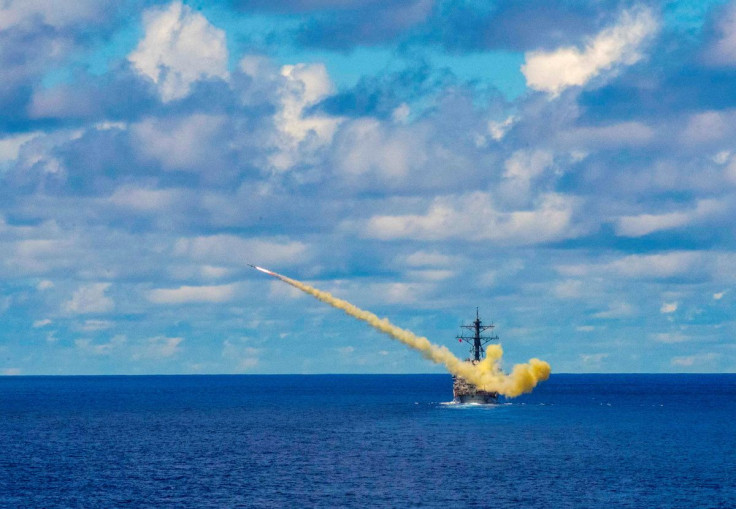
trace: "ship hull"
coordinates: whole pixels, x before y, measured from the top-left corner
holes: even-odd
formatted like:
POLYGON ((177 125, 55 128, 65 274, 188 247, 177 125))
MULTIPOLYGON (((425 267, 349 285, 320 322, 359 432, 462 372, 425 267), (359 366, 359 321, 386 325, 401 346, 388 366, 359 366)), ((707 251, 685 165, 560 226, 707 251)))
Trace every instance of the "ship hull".
POLYGON ((495 393, 487 393, 485 394, 463 395, 454 396, 453 403, 464 404, 498 404, 498 395, 495 393))
POLYGON ((466 404, 494 404, 498 403, 498 393, 480 390, 474 385, 468 382, 461 377, 455 376, 453 378, 453 400, 455 403, 466 404))

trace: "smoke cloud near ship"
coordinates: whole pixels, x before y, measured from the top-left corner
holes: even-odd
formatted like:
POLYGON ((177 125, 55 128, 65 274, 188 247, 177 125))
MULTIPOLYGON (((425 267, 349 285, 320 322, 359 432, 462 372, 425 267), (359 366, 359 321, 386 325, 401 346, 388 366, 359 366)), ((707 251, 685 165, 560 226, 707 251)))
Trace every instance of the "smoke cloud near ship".
POLYGON ((503 353, 501 345, 489 345, 486 349, 486 358, 476 364, 459 359, 446 347, 433 344, 425 337, 421 337, 408 330, 393 325, 388 319, 379 317, 348 302, 319 289, 269 270, 253 265, 255 269, 277 278, 286 283, 342 311, 351 316, 367 323, 374 328, 394 339, 420 352, 426 358, 438 364, 442 364, 451 374, 462 377, 483 391, 496 392, 507 397, 514 397, 530 392, 539 382, 547 380, 551 372, 550 366, 547 362, 534 358, 530 359, 528 363, 515 365, 508 374, 501 370, 500 363, 503 353))

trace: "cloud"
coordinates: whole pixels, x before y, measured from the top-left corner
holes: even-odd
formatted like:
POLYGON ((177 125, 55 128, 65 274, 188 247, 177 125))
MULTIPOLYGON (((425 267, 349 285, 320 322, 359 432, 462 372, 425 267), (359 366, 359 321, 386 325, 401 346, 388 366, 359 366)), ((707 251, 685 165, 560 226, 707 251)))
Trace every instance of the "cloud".
POLYGON ((705 145, 711 145, 722 140, 731 139, 735 131, 736 121, 736 112, 732 110, 708 110, 695 112, 687 117, 687 122, 681 133, 680 138, 682 142, 692 146, 705 145))
POLYGON ((607 359, 611 355, 607 353, 597 353, 595 354, 580 354, 579 356, 581 364, 586 368, 599 368, 603 366, 603 361, 607 359))
POLYGON ((281 75, 284 79, 280 88, 279 109, 273 119, 280 134, 276 142, 278 151, 270 157, 270 162, 276 170, 287 170, 299 162, 299 157, 305 150, 309 151, 321 146, 330 141, 341 119, 336 117, 308 111, 309 107, 315 105, 333 91, 333 87, 324 64, 301 64, 289 65, 281 67, 281 75))
POLYGON ((41 328, 51 324, 53 320, 47 319, 43 319, 41 320, 37 320, 33 322, 32 327, 35 328, 41 328))
POLYGON ((104 330, 111 328, 115 325, 114 322, 107 320, 85 320, 83 324, 78 329, 87 332, 91 332, 95 331, 104 330))
POLYGON ((416 104, 416 97, 425 94, 430 95, 437 92, 439 86, 450 81, 450 76, 439 74, 428 63, 419 61, 412 63, 393 72, 382 73, 377 76, 364 76, 353 87, 347 88, 343 87, 334 94, 328 97, 318 105, 318 109, 333 115, 342 115, 354 118, 377 118, 388 120, 395 124, 408 124, 423 110, 422 106, 416 104))
POLYGON ((228 275, 231 271, 226 268, 208 265, 204 265, 200 267, 200 272, 203 277, 212 279, 216 279, 224 277, 228 275))
POLYGON ((502 182, 500 194, 506 203, 523 203, 528 200, 534 182, 540 178, 554 163, 554 154, 550 151, 538 149, 534 150, 517 150, 504 163, 504 182, 502 182))
POLYGON ((456 274, 456 272, 452 270, 411 270, 406 272, 407 276, 412 279, 417 279, 425 281, 442 281, 454 277, 456 274))
POLYGON ((54 287, 55 286, 53 282, 49 280, 42 280, 36 285, 37 290, 42 291, 50 289, 54 287))
POLYGON ((572 223, 574 200, 557 194, 548 194, 541 196, 536 209, 502 212, 495 209, 490 194, 482 192, 475 192, 461 196, 443 197, 435 199, 427 212, 422 215, 380 215, 371 217, 362 233, 365 237, 385 240, 400 239, 433 240, 451 239, 484 240, 493 240, 509 244, 521 245, 536 244, 576 236, 578 233, 572 223))
POLYGON ((505 136, 507 132, 511 129, 518 118, 514 116, 509 116, 502 121, 488 121, 488 132, 493 140, 497 141, 501 141, 505 136))
POLYGON ((732 3, 720 8, 720 12, 717 13, 714 29, 716 37, 714 39, 705 50, 705 60, 712 65, 727 66, 731 67, 736 66, 736 3, 732 3))
POLYGON ((249 338, 241 338, 238 340, 232 340, 228 339, 223 342, 222 357, 228 360, 228 362, 235 362, 237 371, 242 372, 249 371, 258 366, 260 361, 261 349, 243 343, 247 342, 249 338))
POLYGON ((701 276, 709 271, 712 267, 706 266, 706 260, 702 252, 677 251, 661 254, 631 255, 625 256, 606 263, 596 264, 562 265, 557 267, 558 272, 564 275, 578 277, 591 275, 612 274, 621 277, 633 279, 655 279, 688 276, 701 276))
POLYGON ((75 345, 80 351, 94 355, 109 355, 118 350, 127 343, 127 338, 122 335, 117 335, 111 338, 109 342, 101 344, 95 344, 89 339, 78 339, 74 341, 75 345))
POLYGON ((287 299, 300 299, 304 297, 304 293, 298 289, 288 285, 283 284, 283 282, 274 280, 269 283, 269 298, 276 302, 281 302, 287 299))
POLYGON ((687 342, 692 340, 692 337, 686 335, 680 332, 673 332, 669 333, 656 333, 651 335, 651 338, 655 341, 661 343, 671 344, 676 343, 682 343, 687 342))
POLYGON ((63 304, 62 308, 65 312, 75 314, 98 313, 110 312, 114 307, 113 299, 104 294, 112 283, 94 283, 79 287, 74 293, 71 299, 63 304))
POLYGON ((153 7, 144 12, 143 19, 145 34, 135 50, 127 57, 136 70, 157 84, 162 100, 166 102, 182 98, 189 94, 192 86, 197 80, 211 78, 228 79, 227 63, 228 55, 225 38, 225 32, 212 26, 204 16, 177 0, 165 7, 153 7))
POLYGON ((135 187, 128 185, 123 185, 115 190, 108 200, 112 204, 118 207, 141 212, 153 212, 165 210, 176 204, 182 193, 169 189, 150 189, 135 187))
POLYGON ((514 152, 510 158, 505 161, 504 166, 505 170, 504 177, 514 179, 529 181, 542 174, 553 162, 553 154, 548 151, 538 150, 522 150, 514 152))
POLYGON ((669 303, 663 303, 660 309, 660 312, 664 314, 670 314, 675 312, 678 308, 678 303, 676 302, 673 302, 669 303))
MULTIPOLYGON (((36 126, 29 126, 27 120, 27 106, 31 96, 33 86, 40 78, 48 66, 55 65, 64 59, 73 46, 73 42, 69 37, 58 34, 44 26, 36 20, 25 22, 7 29, 0 29, 0 66, 3 70, 3 78, 0 84, 0 132, 4 133, 9 126, 11 131, 17 130, 19 126, 23 126, 25 131, 33 131, 36 126)), ((3 24, 4 12, 0 10, 0 24, 3 24)))
POLYGON ((356 177, 367 174, 376 174, 385 186, 405 180, 412 170, 427 164, 429 155, 425 152, 426 133, 409 128, 391 127, 375 119, 369 118, 360 118, 349 123, 341 130, 336 140, 333 154, 334 164, 341 177, 357 181, 356 177))
POLYGON ((623 12, 617 24, 604 30, 588 41, 582 50, 576 47, 562 47, 550 52, 544 51, 533 51, 525 54, 525 63, 521 68, 529 87, 556 96, 568 87, 584 85, 597 76, 607 71, 613 71, 617 66, 634 64, 642 58, 641 48, 644 42, 655 33, 659 24, 650 10, 642 8, 623 12))
POLYGON ((424 31, 431 42, 438 42, 452 53, 475 51, 496 50, 517 52, 532 49, 557 47, 574 39, 593 34, 607 24, 617 14, 609 11, 617 5, 613 2, 571 2, 563 0, 548 0, 541 2, 534 0, 516 0, 512 2, 440 2, 435 9, 435 14, 424 31))
POLYGON ((131 134, 136 148, 144 158, 158 161, 165 170, 177 170, 206 172, 216 170, 212 166, 223 159, 222 155, 225 149, 220 141, 223 137, 227 118, 220 115, 194 114, 183 117, 149 118, 131 126, 131 134))
POLYGON ((572 299, 581 297, 583 292, 584 286, 582 281, 574 280, 567 280, 558 283, 554 286, 553 291, 554 295, 561 299, 572 299))
POLYGON ((7 0, 0 7, 0 30, 8 29, 13 26, 38 20, 45 25, 57 28, 63 28, 70 25, 83 24, 88 25, 105 18, 106 8, 96 0, 78 0, 61 8, 49 0, 7 0))
POLYGON ((395 283, 380 283, 372 284, 370 288, 373 295, 379 296, 382 301, 392 304, 412 304, 425 298, 431 286, 423 283, 407 283, 397 282, 395 283))
POLYGON ((21 374, 22 372, 20 368, 4 368, 0 369, 0 375, 5 376, 17 376, 21 374))
POLYGON ((162 359, 172 357, 181 351, 181 344, 185 339, 181 337, 174 337, 156 336, 148 339, 142 344, 136 346, 133 351, 133 360, 140 360, 145 359, 150 360, 162 359))
POLYGON ((656 278, 665 278, 693 274, 696 267, 702 267, 702 257, 700 253, 694 252, 673 252, 664 254, 642 255, 630 255, 610 263, 606 267, 620 276, 631 278, 649 277, 656 278))
POLYGON ((671 360, 671 366, 678 367, 688 368, 692 367, 707 368, 713 368, 713 363, 719 359, 722 355, 710 352, 705 353, 701 353, 688 356, 683 356, 673 357, 671 360))
MULTIPOLYGON (((278 329, 281 317, 267 302, 289 298, 292 288, 249 271, 247 262, 319 280, 341 295, 374 305, 427 335, 438 334, 439 312, 462 319, 469 292, 498 300, 505 322, 542 330, 551 316, 570 325, 571 369, 583 369, 585 357, 611 351, 590 342, 608 334, 623 348, 648 340, 647 348, 691 356, 732 336, 733 301, 723 292, 736 281, 734 207, 736 172, 736 71, 727 64, 704 67, 702 49, 712 48, 708 27, 675 28, 668 9, 661 40, 649 45, 633 33, 644 9, 621 15, 622 2, 472 2, 299 0, 243 2, 241 14, 228 1, 217 6, 132 0, 110 8, 85 0, 87 14, 48 8, 53 2, 0 2, 3 7, 30 13, 0 35, 0 184, 5 192, 0 204, 0 276, 7 334, 34 333, 37 345, 0 345, 0 353, 26 374, 48 371, 41 350, 61 352, 76 339, 88 340, 84 370, 186 370, 195 363, 207 370, 283 371, 279 363, 242 347, 230 365, 211 337, 231 338, 264 326, 278 329), (507 78, 523 89, 523 52, 551 57, 571 47, 583 85, 570 85, 565 68, 543 92, 502 97, 494 87, 507 78), (165 363, 130 362, 168 344, 166 337, 204 327, 209 332, 186 340, 180 357, 165 363), (650 335, 664 324, 694 341, 667 346, 650 335), (129 337, 112 358, 96 355, 119 332, 129 337), (256 10, 270 14, 244 24, 238 15, 256 10), (329 45, 355 49, 345 54, 310 49, 329 45), (508 59, 466 49, 499 49, 508 59), (312 38, 294 52, 289 49, 301 36, 312 38), (681 328, 705 323, 707 334, 681 328), (424 309, 420 322, 410 309, 424 309), (176 328, 161 328, 176 316, 176 328)), ((611 354, 605 370, 659 369, 656 354, 637 359, 611 354)), ((289 319, 311 324, 317 307, 296 305, 289 319)), ((299 338, 306 349, 319 343, 310 331, 332 327, 327 319, 299 338)), ((725 12, 698 6, 700 21, 725 12)), ((315 357, 311 370, 333 369, 315 357)), ((420 359, 399 369, 423 370, 420 359)), ((297 353, 283 349, 283 360, 288 364, 297 353)), ((724 349, 723 367, 734 365, 724 349)))
POLYGON ((200 262, 211 264, 245 266, 250 263, 266 266, 298 262, 306 259, 308 252, 308 246, 302 242, 260 239, 245 239, 230 235, 216 235, 177 239, 175 247, 175 255, 184 256, 200 262))
POLYGON ((209 302, 216 303, 225 302, 231 300, 235 293, 236 285, 230 283, 229 285, 207 286, 183 286, 173 289, 155 289, 148 292, 147 297, 149 301, 158 304, 172 304, 195 303, 209 302))
POLYGON ((595 313, 591 316, 595 318, 608 319, 614 319, 630 317, 636 314, 636 309, 630 304, 626 302, 617 302, 615 303, 611 303, 606 310, 595 313))
POLYGON ((655 140, 657 133, 655 129, 639 121, 630 121, 601 126, 572 127, 557 134, 557 139, 563 147, 582 149, 608 149, 646 146, 655 140))
POLYGON ((674 212, 663 214, 642 214, 635 216, 624 216, 617 219, 616 226, 616 233, 621 236, 628 237, 640 237, 654 232, 676 228, 703 221, 723 213, 728 209, 725 203, 714 199, 705 199, 699 201, 694 209, 678 212, 674 212))
POLYGON ((36 132, 29 133, 24 133, 0 138, 0 164, 17 159, 21 148, 25 143, 35 138, 42 133, 36 132))
POLYGON ((415 267, 448 267, 458 263, 458 259, 453 256, 447 255, 434 251, 428 251, 418 250, 405 257, 405 263, 410 266, 415 267))

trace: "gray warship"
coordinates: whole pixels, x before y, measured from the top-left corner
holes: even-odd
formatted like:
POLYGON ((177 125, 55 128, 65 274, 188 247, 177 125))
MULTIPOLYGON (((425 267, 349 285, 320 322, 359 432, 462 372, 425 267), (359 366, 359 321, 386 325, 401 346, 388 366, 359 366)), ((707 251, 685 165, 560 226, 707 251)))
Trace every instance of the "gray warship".
MULTIPOLYGON (((495 335, 482 335, 482 333, 489 330, 492 331, 495 326, 493 324, 489 325, 484 325, 479 317, 478 308, 476 308, 476 320, 470 325, 461 325, 461 328, 471 331, 472 335, 461 334, 456 337, 461 342, 465 342, 469 344, 471 357, 465 360, 474 364, 479 363, 485 356, 485 349, 483 348, 488 342, 500 339, 495 335)), ((484 391, 459 376, 453 376, 453 399, 455 403, 470 404, 494 404, 498 402, 498 393, 494 392, 484 391)))

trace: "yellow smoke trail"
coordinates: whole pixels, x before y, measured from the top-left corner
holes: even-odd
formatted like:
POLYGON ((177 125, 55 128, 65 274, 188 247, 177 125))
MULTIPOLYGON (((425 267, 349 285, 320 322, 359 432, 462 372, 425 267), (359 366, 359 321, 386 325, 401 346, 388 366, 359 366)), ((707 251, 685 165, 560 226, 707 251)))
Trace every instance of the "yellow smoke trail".
POLYGON ((432 344, 427 338, 417 336, 410 331, 398 327, 368 311, 363 310, 344 300, 337 298, 326 292, 269 270, 254 266, 254 268, 273 276, 290 285, 342 311, 351 316, 367 323, 381 332, 419 351, 427 358, 438 364, 443 364, 451 374, 460 376, 480 389, 491 392, 495 392, 508 397, 515 397, 531 391, 538 383, 549 378, 551 368, 547 362, 534 358, 527 363, 515 365, 509 375, 500 370, 500 361, 503 351, 500 345, 489 345, 486 349, 486 358, 476 364, 461 360, 455 356, 445 347, 432 344))

